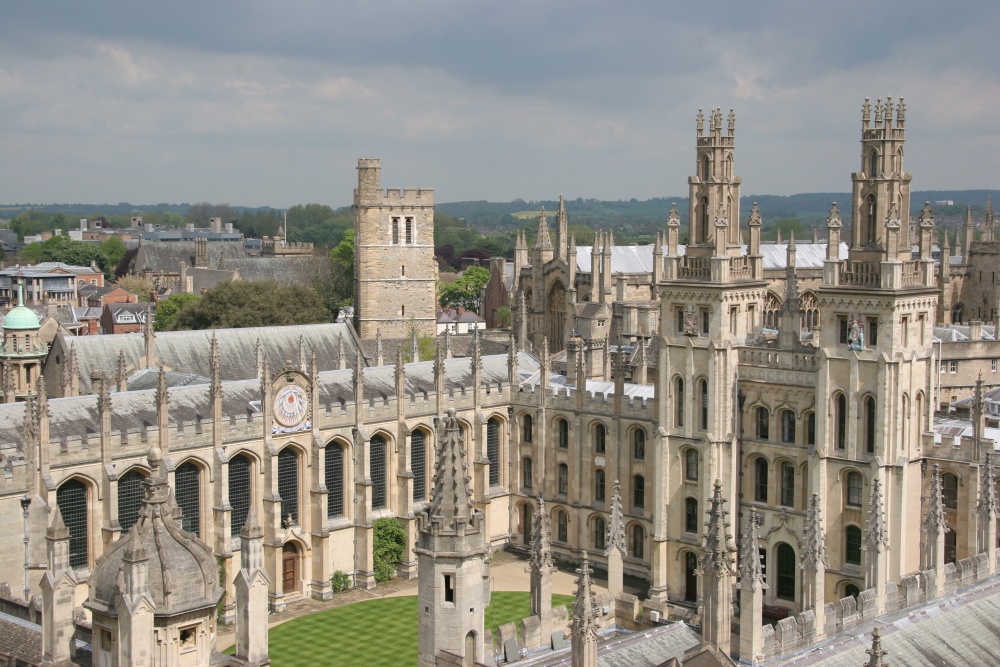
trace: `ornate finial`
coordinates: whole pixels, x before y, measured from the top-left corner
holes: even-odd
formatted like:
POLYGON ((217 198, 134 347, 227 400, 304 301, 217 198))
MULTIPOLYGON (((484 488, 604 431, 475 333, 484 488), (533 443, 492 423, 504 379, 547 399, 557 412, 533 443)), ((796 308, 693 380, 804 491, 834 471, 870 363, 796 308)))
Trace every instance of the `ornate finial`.
POLYGON ((258 377, 262 377, 263 373, 264 360, 266 355, 263 349, 263 344, 259 336, 255 343, 255 357, 258 377))
POLYGON ((882 103, 881 98, 877 98, 875 109, 875 120, 876 128, 882 124, 882 103))
MULTIPOLYGON (((6 400, 8 394, 13 395, 16 390, 16 385, 13 370, 13 366, 8 359, 3 360, 2 375, 2 390, 6 400)), ((64 383, 67 384, 65 380, 69 377, 68 373, 64 373, 64 383)), ((63 394, 68 396, 68 390, 63 394)))
POLYGON ((738 575, 739 586, 749 586, 751 591, 755 591, 758 585, 765 591, 768 587, 765 581, 760 557, 759 530, 759 524, 761 517, 757 510, 751 506, 748 514, 746 531, 740 556, 740 565, 738 575))
POLYGON ((575 571, 579 576, 576 581, 576 598, 574 603, 573 616, 570 626, 574 644, 582 644, 586 642, 596 640, 597 633, 594 618, 591 575, 592 571, 589 565, 588 554, 585 548, 581 553, 581 560, 580 567, 575 571))
POLYGON ((375 346, 376 365, 381 366, 384 362, 384 356, 383 341, 380 327, 376 329, 375 346))
POLYGON ((541 208, 538 222, 535 247, 536 250, 552 250, 552 244, 544 206, 541 208))
POLYGON ((733 136, 735 132, 735 113, 733 108, 730 107, 728 117, 728 135, 733 136))
POLYGON ((442 533, 467 534, 479 530, 470 484, 471 479, 468 475, 463 433, 454 408, 449 408, 445 417, 441 419, 438 425, 438 443, 433 482, 434 486, 430 503, 425 511, 427 519, 434 519, 429 528, 442 533))
POLYGON ((721 481, 715 480, 714 489, 707 512, 709 516, 702 541, 703 554, 701 561, 702 568, 708 570, 715 570, 717 574, 726 575, 733 574, 732 554, 736 551, 729 530, 731 524, 727 521, 728 511, 723 508, 727 500, 722 497, 722 488, 721 481))
POLYGON ((346 353, 344 343, 344 339, 341 335, 338 339, 338 364, 339 368, 346 368, 347 363, 346 358, 346 353))
POLYGON ((308 367, 308 358, 304 334, 300 334, 298 344, 299 342, 299 368, 304 374, 308 367))
POLYGON ((613 487, 613 491, 611 503, 610 520, 608 523, 605 555, 610 555, 613 549, 618 549, 623 557, 627 556, 627 544, 625 530, 625 523, 621 500, 621 492, 619 480, 615 480, 613 487))
POLYGON ((537 510, 534 517, 532 535, 530 546, 529 566, 531 570, 555 572, 557 569, 554 565, 551 552, 551 535, 550 520, 545 508, 544 500, 539 496, 537 510))
POLYGON ((885 667, 886 663, 882 660, 888 653, 881 648, 881 632, 879 626, 875 626, 872 632, 872 647, 865 652, 870 656, 868 661, 865 667, 885 667))
POLYGON ((164 405, 168 403, 169 399, 165 366, 160 363, 155 398, 157 405, 164 405))
MULTIPOLYGON (((364 359, 359 347, 356 355, 354 369, 354 380, 355 384, 362 384, 364 379, 364 359)), ((359 396, 357 400, 361 400, 359 396)))
POLYGON ((700 137, 703 133, 704 123, 703 109, 699 107, 697 114, 696 121, 696 125, 697 133, 700 137))
POLYGON ((828 228, 838 228, 842 227, 842 220, 837 203, 835 200, 832 204, 831 209, 828 216, 827 223, 828 228))
POLYGON ((715 220, 715 227, 722 227, 728 225, 728 217, 727 212, 722 202, 720 201, 717 208, 715 220))
POLYGON ((762 226, 762 217, 759 208, 758 203, 754 200, 752 207, 751 212, 748 219, 748 225, 751 227, 758 227, 762 226))
POLYGON ((947 532, 949 528, 946 519, 944 507, 940 465, 935 462, 933 469, 927 514, 923 522, 923 528, 926 534, 924 540, 932 539, 941 531, 947 532))
POLYGON ((473 334, 472 359, 471 363, 473 371, 480 371, 482 368, 481 349, 480 334, 479 329, 475 327, 473 334))
POLYGON ((418 338, 416 326, 411 327, 410 353, 411 361, 414 362, 418 362, 421 360, 419 350, 418 338))
POLYGON ((863 105, 862 112, 862 118, 863 124, 867 126, 870 122, 871 116, 871 112, 870 97, 866 97, 863 105))
POLYGON ((931 206, 929 201, 926 200, 920 216, 920 227, 933 227, 935 222, 932 211, 931 206))
POLYGON ((111 402, 108 379, 106 374, 102 372, 99 382, 99 389, 97 401, 97 405, 99 413, 104 414, 110 413, 111 406, 111 402))
POLYGON ((266 397, 270 395, 271 387, 271 374, 269 361, 269 357, 265 354, 263 357, 263 365, 260 383, 260 392, 262 397, 266 397))
POLYGON ((221 362, 219 354, 218 340, 214 330, 210 346, 210 395, 213 400, 222 396, 221 379, 221 362))
MULTIPOLYGON (((984 528, 994 521, 996 516, 995 477, 992 460, 992 451, 987 450, 984 455, 984 459, 980 471, 980 486, 976 509, 976 514, 980 524, 984 528)), ((985 543, 980 547, 980 551, 989 551, 993 545, 985 544, 986 540, 980 540, 985 543)))
POLYGON ((667 225, 669 227, 679 227, 681 223, 678 210, 675 201, 671 206, 670 210, 668 214, 667 225))
POLYGON ((904 97, 900 96, 898 105, 897 109, 896 122, 897 126, 902 127, 905 122, 905 106, 904 97))
POLYGON ((36 388, 37 410, 37 415, 39 420, 48 418, 49 412, 44 375, 39 375, 36 388))
POLYGON ((23 421, 23 429, 25 440, 34 443, 38 432, 37 428, 38 424, 38 420, 35 408, 35 401, 32 394, 28 392, 25 402, 25 409, 23 421))
POLYGON ((803 547, 799 565, 803 569, 815 569, 820 565, 826 568, 829 564, 826 553, 825 538, 822 522, 822 511, 819 493, 813 493, 811 499, 805 522, 803 543, 803 547))
POLYGON ((127 376, 126 361, 123 348, 119 353, 117 360, 116 384, 119 389, 127 386, 127 376))

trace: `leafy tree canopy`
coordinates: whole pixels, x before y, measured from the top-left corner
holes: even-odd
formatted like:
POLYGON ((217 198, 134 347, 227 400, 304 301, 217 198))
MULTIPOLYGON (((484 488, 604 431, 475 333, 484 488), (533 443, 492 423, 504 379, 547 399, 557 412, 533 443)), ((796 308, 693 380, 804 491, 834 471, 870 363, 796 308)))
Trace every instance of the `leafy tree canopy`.
POLYGON ((446 307, 459 307, 478 312, 480 304, 481 292, 489 279, 489 271, 483 267, 473 266, 465 270, 461 276, 453 282, 441 286, 439 302, 446 307))
POLYGON ((31 243, 24 247, 19 254, 20 261, 34 263, 51 261, 80 266, 89 266, 93 261, 109 280, 115 279, 115 269, 126 253, 125 245, 119 237, 110 237, 102 242, 86 241, 77 241, 65 236, 53 236, 43 242, 31 243))
POLYGON ((177 314, 171 330, 197 330, 217 328, 238 328, 319 323, 332 321, 330 312, 323 304, 319 293, 311 287, 267 281, 226 281, 205 292, 202 298, 183 307, 177 314))
POLYGON ((396 564, 402 560, 406 543, 406 534, 399 520, 392 517, 378 519, 373 522, 373 565, 376 581, 384 582, 395 577, 396 573, 396 564))
POLYGON ((188 294, 181 293, 174 294, 163 300, 158 302, 156 308, 154 318, 154 331, 163 331, 172 330, 175 322, 178 311, 182 309, 185 305, 198 301, 200 297, 194 294, 188 294))
POLYGON ((138 276, 131 275, 127 275, 120 278, 112 284, 136 295, 138 302, 147 302, 154 288, 152 284, 138 276))

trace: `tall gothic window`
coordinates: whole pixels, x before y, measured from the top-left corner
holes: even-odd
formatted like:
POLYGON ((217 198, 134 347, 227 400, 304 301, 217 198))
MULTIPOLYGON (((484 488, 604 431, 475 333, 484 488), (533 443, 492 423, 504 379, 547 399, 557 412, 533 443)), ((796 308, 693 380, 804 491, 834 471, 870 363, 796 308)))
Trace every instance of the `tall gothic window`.
POLYGON ((754 499, 757 502, 767 503, 768 491, 768 461, 762 457, 758 457, 754 462, 755 470, 754 499))
POLYGON ((709 202, 707 197, 703 197, 699 207, 699 234, 696 242, 701 243, 707 243, 709 236, 709 202))
POLYGON ((776 593, 778 598, 789 600, 795 600, 796 578, 796 571, 797 567, 794 550, 790 545, 783 543, 778 545, 777 550, 777 589, 776 593))
POLYGON ((845 563, 853 565, 861 565, 862 549, 862 532, 859 526, 850 525, 845 528, 845 563))
POLYGON ((67 528, 70 536, 69 547, 69 565, 75 569, 86 568, 88 564, 89 548, 89 519, 88 494, 87 487, 80 481, 76 479, 70 479, 62 484, 57 490, 56 499, 63 521, 67 528))
POLYGON ((522 487, 529 490, 532 489, 533 483, 532 475, 533 477, 533 466, 532 459, 526 456, 522 461, 522 487))
POLYGON ((234 457, 229 461, 228 468, 229 501, 232 509, 230 531, 233 536, 238 535, 246 521, 252 497, 251 480, 251 473, 252 465, 248 457, 242 454, 234 457))
POLYGON ((847 489, 846 505, 854 507, 861 507, 863 496, 863 479, 860 473, 854 472, 849 472, 846 477, 847 489))
POLYGON ((387 494, 386 465, 386 441, 382 436, 377 435, 370 438, 370 458, 369 462, 370 476, 372 483, 372 510, 385 509, 388 501, 387 494))
POLYGON ((640 428, 638 428, 633 431, 633 457, 638 460, 643 460, 645 457, 645 444, 646 434, 644 430, 640 428))
POLYGON ((604 425, 599 423, 594 426, 594 447, 595 453, 602 454, 606 452, 606 429, 604 425))
POLYGON ((675 380, 675 427, 683 427, 684 423, 684 382, 683 378, 678 376, 675 380))
POLYGON ((634 525, 632 528, 632 534, 631 555, 640 560, 644 558, 644 549, 645 533, 643 527, 640 525, 634 525))
POLYGON ((427 480, 426 467, 426 436, 423 430, 417 429, 411 433, 411 449, 410 453, 411 463, 410 467, 413 475, 413 502, 421 502, 427 499, 426 484, 427 480))
POLYGON ((594 534, 593 536, 594 548, 598 550, 604 550, 606 547, 606 523, 602 517, 595 517, 593 524, 594 534))
POLYGON ((685 499, 685 531, 689 533, 698 533, 698 502, 695 498, 689 497, 685 499))
POLYGON ((688 448, 685 453, 685 478, 689 481, 696 481, 698 477, 699 458, 698 453, 694 448, 688 448))
POLYGON ((865 444, 866 452, 870 454, 875 454, 876 422, 876 403, 874 397, 868 396, 865 400, 865 444))
POLYGON ((782 442, 794 444, 796 440, 796 419, 794 411, 790 410, 783 410, 781 413, 781 436, 782 442))
POLYGON ((595 500, 601 502, 605 502, 606 492, 606 481, 605 472, 602 468, 595 471, 595 500))
POLYGON ((636 475, 633 479, 633 508, 643 508, 645 504, 645 494, 644 477, 641 475, 636 475))
POLYGON ((533 434, 533 417, 529 414, 524 414, 522 417, 522 442, 528 443, 532 442, 533 434))
POLYGON ((795 487, 795 470, 793 464, 784 461, 781 466, 781 476, 780 505, 787 507, 794 507, 795 487))
POLYGON ((344 449, 338 444, 332 441, 325 449, 325 483, 328 491, 327 500, 327 517, 332 518, 344 516, 344 449))
POLYGON ((118 481, 118 516, 123 532, 128 531, 137 521, 143 494, 142 485, 145 475, 137 470, 133 469, 121 476, 118 481))
POLYGON ((756 422, 756 437, 759 439, 765 440, 769 439, 769 410, 765 407, 761 406, 756 408, 755 412, 756 422))
POLYGON ((815 412, 809 412, 806 419, 807 425, 807 445, 815 445, 816 443, 815 437, 816 425, 816 416, 815 412))
MULTIPOLYGON (((877 199, 874 195, 870 195, 866 201, 866 216, 865 234, 862 242, 866 245, 875 245, 876 231, 878 223, 877 199)), ((873 155, 877 160, 877 153, 873 155)))
POLYGON ((707 380, 703 379, 699 381, 700 389, 700 430, 708 430, 708 415, 709 405, 708 384, 707 380))
POLYGON ((489 486, 496 486, 500 484, 500 426, 497 418, 490 418, 487 423, 487 457, 489 461, 489 486))
POLYGON ((189 533, 200 536, 200 508, 201 504, 200 471, 197 465, 189 461, 180 465, 175 471, 175 497, 182 514, 182 528, 189 533))
POLYGON ((558 494, 565 495, 568 493, 568 468, 566 464, 559 464, 558 469, 558 494))
POLYGON ((291 447, 286 447, 279 452, 278 459, 278 492, 281 499, 281 522, 288 521, 293 525, 298 525, 299 519, 298 511, 299 471, 299 458, 297 450, 291 447))
POLYGON ((557 513, 557 540, 564 543, 568 542, 568 518, 566 513, 560 510, 557 513))
POLYGON ((557 419, 558 443, 559 448, 564 449, 568 449, 569 439, 569 427, 568 422, 564 419, 557 419))
POLYGON ((958 501, 958 480, 957 476, 951 473, 945 473, 941 475, 942 500, 945 508, 953 510, 957 509, 958 501))
POLYGON ((847 411, 846 396, 841 393, 836 396, 836 430, 835 434, 836 440, 836 449, 845 449, 846 445, 847 419, 847 411))

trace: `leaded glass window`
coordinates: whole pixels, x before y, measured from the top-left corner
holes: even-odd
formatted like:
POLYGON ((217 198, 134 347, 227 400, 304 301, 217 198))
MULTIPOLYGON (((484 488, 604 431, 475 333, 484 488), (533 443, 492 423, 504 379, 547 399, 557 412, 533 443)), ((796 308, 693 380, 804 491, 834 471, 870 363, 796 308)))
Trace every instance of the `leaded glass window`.
POLYGON ((424 431, 420 430, 415 430, 411 436, 411 471, 413 475, 413 502, 419 502, 426 500, 426 437, 424 431))
POLYGON ((325 483, 328 491, 327 500, 327 516, 331 518, 344 516, 344 449, 336 443, 329 443, 325 449, 325 483))
POLYGON ((194 463, 188 461, 179 466, 175 473, 175 497, 182 514, 181 523, 183 529, 192 534, 200 536, 200 505, 201 501, 200 488, 200 470, 194 463))
POLYGON ((88 495, 86 486, 78 480, 71 479, 59 487, 56 498, 62 519, 70 534, 69 551, 69 565, 75 569, 88 567, 88 534, 89 530, 88 519, 88 495))
POLYGON ((136 523, 143 496, 142 483, 145 477, 140 471, 132 469, 120 477, 118 481, 118 518, 123 532, 127 531, 136 523))
POLYGON ((252 495, 251 482, 251 462, 246 456, 238 455, 229 461, 229 501, 231 508, 231 535, 238 535, 246 520, 250 505, 252 495))
POLYGON ((281 499, 281 522, 289 521, 291 525, 297 525, 299 520, 298 510, 299 480, 299 459, 298 452, 289 446, 279 451, 278 460, 278 492, 281 499))
POLYGON ((494 417, 487 421, 487 457, 489 461, 489 486, 496 486, 500 484, 500 428, 499 423, 494 417))
POLYGON ((383 437, 376 435, 371 438, 370 443, 369 472, 372 483, 372 509, 385 509, 387 504, 386 459, 386 442, 383 437))

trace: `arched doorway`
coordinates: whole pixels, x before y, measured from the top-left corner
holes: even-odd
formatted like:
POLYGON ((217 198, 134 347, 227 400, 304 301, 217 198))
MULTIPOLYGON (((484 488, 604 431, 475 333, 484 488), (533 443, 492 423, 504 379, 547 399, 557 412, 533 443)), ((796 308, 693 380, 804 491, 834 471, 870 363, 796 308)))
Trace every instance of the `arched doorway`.
POLYGON ((685 552, 685 595, 684 599, 689 602, 693 602, 697 600, 697 556, 692 552, 685 552))
POLYGON ((533 508, 528 502, 521 505, 521 524, 523 539, 523 544, 526 546, 530 544, 532 537, 532 522, 533 508))
POLYGON ((282 548, 282 593, 287 594, 298 592, 299 570, 299 561, 300 561, 298 549, 294 543, 286 543, 282 548))
POLYGON ((463 665, 467 667, 473 667, 476 663, 476 657, 475 644, 476 640, 475 633, 470 631, 465 638, 465 647, 463 665))

